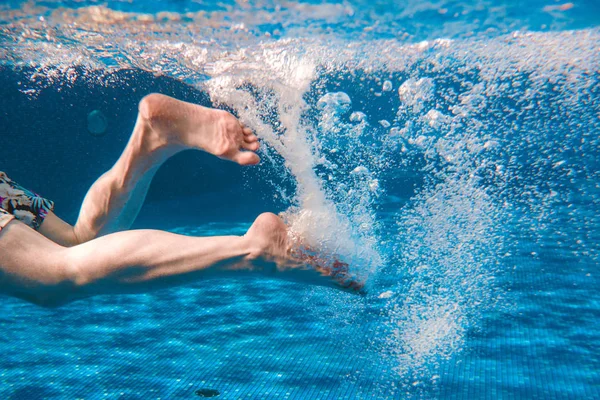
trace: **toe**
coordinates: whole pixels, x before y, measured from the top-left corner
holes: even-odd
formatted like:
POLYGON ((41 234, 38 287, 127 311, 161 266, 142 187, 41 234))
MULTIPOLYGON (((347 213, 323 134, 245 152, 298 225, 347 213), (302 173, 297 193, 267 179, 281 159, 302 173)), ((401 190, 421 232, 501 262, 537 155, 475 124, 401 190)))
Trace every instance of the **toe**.
POLYGON ((251 129, 247 127, 243 127, 243 133, 246 135, 251 135, 253 133, 251 129))
POLYGON ((254 151, 258 150, 259 146, 259 144, 256 140, 255 142, 249 143, 244 143, 242 144, 242 148, 247 150, 254 151))
POLYGON ((249 143, 255 142, 258 141, 258 137, 257 136, 252 134, 253 135, 248 135, 244 137, 244 140, 249 143))
POLYGON ((259 156, 251 151, 240 151, 231 159, 241 165, 254 165, 259 164, 260 160, 259 156))

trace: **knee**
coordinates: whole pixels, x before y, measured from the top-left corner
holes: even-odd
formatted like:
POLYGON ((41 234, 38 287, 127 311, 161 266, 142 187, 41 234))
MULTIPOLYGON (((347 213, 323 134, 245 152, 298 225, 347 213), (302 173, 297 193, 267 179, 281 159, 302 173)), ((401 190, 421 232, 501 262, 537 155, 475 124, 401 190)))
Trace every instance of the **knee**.
POLYGON ((48 271, 48 275, 42 279, 23 296, 24 299, 44 308, 56 308, 64 305, 76 299, 80 284, 80 275, 76 266, 65 263, 48 271))

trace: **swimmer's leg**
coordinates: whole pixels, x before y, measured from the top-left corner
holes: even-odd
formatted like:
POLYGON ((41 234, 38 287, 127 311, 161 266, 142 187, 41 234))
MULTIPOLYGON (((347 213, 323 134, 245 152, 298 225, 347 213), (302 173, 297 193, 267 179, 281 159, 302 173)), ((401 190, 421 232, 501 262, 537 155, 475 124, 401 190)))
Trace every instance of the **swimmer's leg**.
POLYGON ((128 229, 135 219, 142 205, 152 178, 163 162, 173 155, 185 149, 196 148, 243 165, 251 165, 259 162, 259 158, 254 152, 259 148, 257 137, 228 112, 204 107, 184 102, 159 94, 151 94, 140 101, 137 121, 130 139, 122 154, 113 167, 99 178, 88 191, 81 208, 77 223, 72 227, 50 213, 42 225, 40 232, 57 243, 68 246, 78 244, 106 234, 128 229))
POLYGON ((245 236, 209 237, 189 237, 156 230, 134 230, 109 234, 73 247, 60 246, 18 221, 11 221, 0 233, 0 292, 24 299, 43 306, 56 306, 81 298, 102 294, 134 293, 189 283, 195 280, 224 276, 234 276, 263 274, 271 277, 340 288, 334 277, 316 269, 311 269, 290 258, 285 225, 275 215, 266 213, 259 216, 245 236))

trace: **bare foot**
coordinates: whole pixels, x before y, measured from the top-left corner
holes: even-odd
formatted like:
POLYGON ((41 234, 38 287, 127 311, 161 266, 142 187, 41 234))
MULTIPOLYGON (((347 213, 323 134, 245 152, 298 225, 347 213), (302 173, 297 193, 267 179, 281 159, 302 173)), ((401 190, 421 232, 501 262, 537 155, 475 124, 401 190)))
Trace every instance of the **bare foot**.
POLYGON ((335 259, 329 260, 313 252, 308 248, 291 244, 288 238, 287 227, 279 217, 271 213, 263 213, 258 217, 245 235, 250 241, 252 250, 249 258, 258 265, 261 270, 271 276, 281 279, 347 290, 353 292, 362 292, 364 284, 353 280, 347 264, 335 259))
POLYGON ((151 150, 166 148, 181 150, 188 148, 197 148, 224 159, 230 160, 242 165, 254 165, 260 161, 259 156, 254 153, 259 147, 258 139, 249 128, 245 127, 231 114, 226 111, 204 107, 194 104, 185 102, 160 94, 150 94, 141 100, 139 106, 139 117, 148 128, 142 130, 141 145, 151 150))

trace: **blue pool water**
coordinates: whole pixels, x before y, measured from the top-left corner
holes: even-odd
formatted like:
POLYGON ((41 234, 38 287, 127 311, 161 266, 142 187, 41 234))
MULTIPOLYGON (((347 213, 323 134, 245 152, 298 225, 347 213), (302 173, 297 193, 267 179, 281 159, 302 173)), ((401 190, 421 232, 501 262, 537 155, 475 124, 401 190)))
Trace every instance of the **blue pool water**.
POLYGON ((152 91, 232 111, 257 132, 262 143, 260 166, 245 169, 194 151, 185 152, 168 161, 157 174, 134 228, 155 228, 195 236, 243 234, 260 211, 287 212, 292 228, 324 251, 333 251, 351 264, 354 274, 368 278, 368 296, 361 297, 326 289, 267 279, 211 280, 142 295, 105 296, 79 301, 57 309, 44 309, 4 296, 0 303, 0 399, 194 399, 216 392, 223 399, 600 399, 600 29, 600 7, 598 1, 361 1, 258 2, 235 1, 7 1, 0 3, 0 168, 20 183, 55 201, 57 214, 73 223, 87 189, 117 158, 131 133, 139 99, 152 91))

